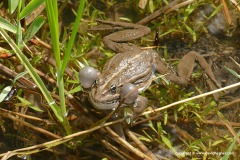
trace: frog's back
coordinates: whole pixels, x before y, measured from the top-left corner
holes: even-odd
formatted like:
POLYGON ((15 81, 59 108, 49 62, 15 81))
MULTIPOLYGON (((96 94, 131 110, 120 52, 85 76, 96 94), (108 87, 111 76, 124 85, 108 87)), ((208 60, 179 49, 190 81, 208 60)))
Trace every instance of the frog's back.
POLYGON ((119 86, 126 83, 126 82, 133 83, 139 83, 143 81, 146 81, 152 75, 154 56, 152 52, 152 50, 143 50, 139 49, 139 50, 133 52, 133 51, 126 52, 117 54, 113 57, 106 63, 102 72, 102 76, 105 80, 105 84, 107 82, 111 82, 111 84, 116 84, 119 86))

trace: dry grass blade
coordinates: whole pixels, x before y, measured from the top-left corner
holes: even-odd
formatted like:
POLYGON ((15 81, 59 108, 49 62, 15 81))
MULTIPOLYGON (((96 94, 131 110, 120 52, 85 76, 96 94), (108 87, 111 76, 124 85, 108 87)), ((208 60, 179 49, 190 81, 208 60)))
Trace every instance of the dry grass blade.
MULTIPOLYGON (((226 125, 226 123, 224 123, 221 121, 222 122, 211 120, 203 120, 203 123, 207 124, 218 125, 226 125)), ((234 127, 240 127, 240 123, 230 122, 228 122, 228 124, 234 127)))
POLYGON ((152 160, 158 160, 158 159, 155 154, 148 149, 134 134, 133 135, 133 131, 132 133, 129 129, 126 129, 125 132, 130 139, 134 141, 132 142, 135 142, 140 149, 145 153, 147 153, 145 154, 152 158, 152 160))
POLYGON ((23 155, 27 155, 40 152, 46 150, 50 148, 67 142, 71 140, 75 137, 85 134, 87 134, 104 127, 118 123, 122 122, 122 119, 112 122, 110 122, 94 127, 87 130, 81 131, 64 137, 54 140, 40 144, 28 147, 15 150, 0 154, 0 157, 5 157, 9 158, 15 155, 19 155, 19 156, 23 155))
POLYGON ((17 122, 26 126, 43 134, 50 136, 54 138, 61 138, 61 137, 48 131, 41 128, 35 126, 29 123, 19 119, 6 112, 0 112, 0 115, 8 118, 14 121, 15 122, 17 122))
POLYGON ((240 69, 240 64, 238 63, 230 56, 230 58, 240 69))
POLYGON ((237 8, 240 13, 240 7, 239 2, 236 2, 236 0, 230 0, 237 8))
POLYGON ((220 92, 236 87, 240 86, 240 82, 227 86, 226 87, 215 90, 205 93, 189 98, 175 102, 160 108, 150 111, 143 112, 141 115, 145 115, 150 114, 156 112, 157 112, 168 109, 174 106, 187 102, 197 99, 208 96, 208 95, 212 95, 212 94, 220 92))
POLYGON ((226 3, 225 0, 221 0, 221 2, 223 5, 223 10, 228 27, 229 26, 232 24, 232 20, 230 14, 226 3))
POLYGON ((107 141, 103 139, 101 139, 102 144, 108 149, 118 156, 118 158, 122 159, 123 160, 127 159, 122 156, 128 157, 126 158, 129 160, 134 160, 134 158, 127 154, 124 150, 120 149, 107 141))
POLYGON ((50 125, 53 124, 53 123, 47 120, 42 119, 37 117, 26 115, 11 111, 3 109, 4 108, 0 108, 1 113, 2 113, 6 112, 4 113, 9 114, 17 115, 17 116, 29 119, 37 121, 43 122, 49 125, 50 123, 50 125))
POLYGON ((236 137, 237 142, 240 144, 240 140, 238 137, 237 139, 237 134, 232 127, 228 120, 226 120, 226 118, 222 115, 218 115, 220 116, 222 120, 221 121, 224 125, 225 123, 225 125, 233 136, 236 137))
POLYGON ((140 158, 142 159, 151 160, 151 158, 145 154, 140 151, 136 148, 131 145, 125 140, 119 136, 113 131, 108 127, 106 127, 107 130, 111 135, 112 136, 119 141, 116 141, 121 145, 122 145, 128 149, 130 151, 140 158))
POLYGON ((188 0, 186 1, 185 1, 181 3, 174 6, 166 11, 166 14, 171 12, 175 10, 190 4, 194 2, 195 1, 197 0, 188 0))

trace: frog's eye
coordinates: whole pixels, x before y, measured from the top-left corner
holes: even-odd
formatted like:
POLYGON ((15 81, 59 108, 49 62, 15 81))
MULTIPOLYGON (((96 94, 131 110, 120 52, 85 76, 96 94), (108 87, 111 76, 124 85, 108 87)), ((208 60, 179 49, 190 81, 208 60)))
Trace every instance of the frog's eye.
POLYGON ((115 86, 114 84, 110 86, 110 91, 112 92, 116 92, 117 89, 116 84, 115 86))

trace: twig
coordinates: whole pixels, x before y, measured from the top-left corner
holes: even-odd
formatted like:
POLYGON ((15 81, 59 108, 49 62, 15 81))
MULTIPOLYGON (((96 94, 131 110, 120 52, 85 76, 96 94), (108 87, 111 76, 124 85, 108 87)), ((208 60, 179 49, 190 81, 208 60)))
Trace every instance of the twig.
POLYGON ((172 2, 167 5, 168 6, 163 7, 160 9, 156 11, 148 16, 144 18, 138 22, 136 23, 139 24, 144 25, 150 22, 164 14, 170 13, 171 12, 177 9, 185 6, 192 3, 197 0, 185 0, 187 1, 180 0, 176 0, 172 2))
POLYGON ((222 105, 217 109, 219 110, 223 109, 236 103, 240 103, 240 98, 238 99, 236 99, 228 103, 222 105))
POLYGON ((19 115, 17 116, 29 119, 43 122, 47 124, 47 125, 52 124, 56 124, 51 122, 50 121, 39 118, 36 117, 23 114, 22 114, 15 112, 3 109, 4 108, 0 108, 1 113, 2 112, 7 112, 5 113, 10 114, 19 115))
POLYGON ((61 137, 48 131, 41 128, 35 126, 31 124, 17 118, 8 113, 0 112, 0 115, 7 117, 11 119, 15 122, 18 122, 28 127, 41 133, 44 134, 48 135, 54 138, 61 138, 61 137))
POLYGON ((153 111, 148 111, 144 112, 141 114, 139 115, 145 115, 150 114, 155 112, 159 112, 160 111, 165 110, 174 106, 190 101, 201 98, 206 96, 211 95, 215 93, 222 92, 222 91, 230 89, 236 87, 240 86, 240 82, 227 86, 226 87, 215 90, 205 93, 189 98, 175 102, 160 108, 152 110, 153 111))
POLYGON ((15 150, 6 152, 1 154, 0 153, 0 157, 9 158, 15 155, 26 155, 35 153, 43 151, 48 149, 49 148, 65 143, 68 141, 69 141, 75 137, 85 134, 90 133, 101 128, 118 123, 122 122, 124 120, 122 119, 111 122, 110 122, 100 125, 96 126, 87 130, 82 131, 66 136, 65 137, 54 140, 40 144, 28 147, 15 150))
POLYGON ((192 141, 194 141, 196 139, 186 131, 182 129, 176 125, 172 124, 168 125, 170 126, 175 129, 176 129, 176 130, 179 135, 178 134, 179 139, 181 134, 181 138, 182 136, 186 141, 186 139, 192 141))
POLYGON ((240 69, 240 64, 238 63, 230 56, 230 58, 240 69))
POLYGON ((225 1, 226 0, 221 0, 221 2, 223 5, 223 10, 227 24, 228 26, 232 25, 232 21, 229 11, 227 7, 227 5, 225 1))
POLYGON ((102 152, 101 152, 87 148, 82 148, 80 149, 91 154, 92 155, 94 155, 102 159, 104 157, 108 159, 115 160, 117 159, 115 157, 111 157, 111 156, 102 152))
POLYGON ((108 149, 113 152, 116 156, 118 156, 119 159, 126 160, 125 156, 126 158, 127 156, 127 160, 134 160, 134 158, 130 157, 127 153, 121 150, 115 146, 114 146, 110 143, 104 139, 101 139, 102 144, 108 149))
POLYGON ((173 6, 176 5, 182 1, 184 0, 176 0, 170 3, 166 6, 156 11, 150 15, 144 18, 138 22, 136 23, 139 24, 143 25, 148 23, 157 18, 163 14, 173 6))
POLYGON ((185 6, 194 2, 195 1, 197 0, 187 0, 183 2, 172 7, 166 11, 166 14, 171 12, 175 10, 185 6))
POLYGON ((225 125, 233 136, 236 137, 237 142, 240 144, 240 140, 238 137, 237 139, 237 134, 234 130, 231 125, 228 121, 227 119, 226 121, 226 119, 223 115, 219 114, 219 115, 221 119, 220 121, 225 124, 225 125))
MULTIPOLYGON (((51 55, 44 55, 43 57, 43 61, 44 60, 55 68, 56 68, 56 64, 55 59, 51 58, 51 55)), ((67 67, 64 72, 70 77, 73 79, 75 78, 74 72, 69 68, 67 67)), ((39 56, 39 53, 37 52, 32 52, 29 47, 25 44, 24 45, 25 48, 24 49, 30 53, 35 55, 38 56, 39 56)), ((41 44, 44 42, 40 41, 43 42, 41 43, 39 43, 48 49, 52 52, 51 46, 46 46, 47 44, 45 45, 41 44)), ((36 39, 39 40, 41 39, 36 39)))
MULTIPOLYGON (((86 111, 81 107, 79 103, 76 99, 71 93, 70 95, 66 89, 65 92, 66 96, 69 101, 66 101, 67 105, 69 106, 73 106, 73 107, 78 109, 80 112, 85 113, 86 111)), ((37 86, 36 85, 36 84, 24 77, 22 77, 17 80, 27 89, 31 89, 35 90, 37 86)), ((9 77, 14 78, 19 74, 5 66, 0 63, 0 70, 9 76, 9 77)), ((42 72, 38 71, 35 69, 35 70, 40 76, 44 76, 44 77, 46 80, 50 80, 49 82, 54 85, 56 85, 55 81, 51 78, 50 79, 46 77, 42 72)), ((52 95, 55 99, 59 99, 57 95, 53 95, 52 93, 52 95)), ((37 93, 39 94, 40 93, 36 92, 37 93)))
MULTIPOLYGON (((52 49, 51 45, 50 45, 46 43, 36 36, 34 38, 36 39, 39 44, 48 49, 52 51, 52 49)), ((35 40, 33 43, 35 44, 35 40)), ((33 39, 32 38, 32 40, 33 40, 33 39)), ((30 39, 30 41, 31 41, 31 40, 30 39)))
MULTIPOLYGON (((13 78, 14 78, 19 74, 17 73, 5 66, 0 63, 0 70, 2 71, 9 76, 13 78)), ((31 81, 23 77, 22 77, 18 79, 19 82, 29 87, 30 88, 35 88, 36 86, 36 84, 35 84, 31 81)))
MULTIPOLYGON (((203 120, 202 122, 206 124, 219 125, 223 125, 221 126, 227 125, 221 121, 219 122, 220 121, 208 120, 203 120)), ((240 127, 240 123, 232 122, 228 122, 231 126, 236 127, 240 127)))
POLYGON ((137 121, 132 124, 132 126, 136 126, 140 124, 148 122, 155 119, 159 118, 159 114, 157 115, 152 116, 154 115, 152 115, 142 120, 137 121))
POLYGON ((145 154, 140 151, 131 145, 125 140, 116 134, 111 128, 107 127, 106 128, 106 129, 111 135, 112 136, 119 141, 116 141, 121 145, 122 145, 127 148, 127 149, 133 153, 137 156, 141 158, 142 159, 149 160, 153 160, 145 154))
POLYGON ((240 6, 238 2, 235 1, 237 0, 230 0, 237 8, 240 13, 240 6))
POLYGON ((125 132, 130 139, 135 142, 140 149, 145 153, 147 153, 145 154, 152 158, 152 160, 158 160, 158 159, 145 145, 132 133, 129 129, 125 129, 125 132))

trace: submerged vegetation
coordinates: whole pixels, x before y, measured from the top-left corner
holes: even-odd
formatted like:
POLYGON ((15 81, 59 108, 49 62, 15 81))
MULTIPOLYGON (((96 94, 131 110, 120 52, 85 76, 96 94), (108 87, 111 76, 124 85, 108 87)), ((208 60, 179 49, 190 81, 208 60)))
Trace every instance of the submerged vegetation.
POLYGON ((239 91, 240 33, 239 26, 240 12, 239 1, 229 1, 189 0, 185 1, 179 0, 168 1, 152 0, 103 0, 99 1, 89 0, 60 0, 56 1, 48 0, 8 0, 8 2, 0 2, 0 92, 0 118, 1 134, 0 158, 7 159, 13 157, 17 159, 93 159, 97 158, 103 159, 237 159, 239 152, 240 102, 239 91), (134 122, 129 122, 127 117, 112 120, 110 115, 96 111, 88 101, 86 90, 80 85, 78 74, 79 70, 87 65, 102 69, 106 61, 116 54, 103 45, 102 38, 115 30, 100 28, 95 19, 130 22, 145 25, 151 28, 151 33, 139 40, 132 42, 140 46, 154 48, 168 65, 174 70, 182 56, 189 51, 194 50, 200 53, 211 63, 216 78, 223 88, 218 89, 210 82, 201 68, 196 66, 191 77, 191 83, 187 88, 171 83, 163 77, 156 79, 142 95, 148 98, 148 106, 134 122), (112 126, 120 122, 123 123, 126 139, 122 138, 112 130, 112 126))

